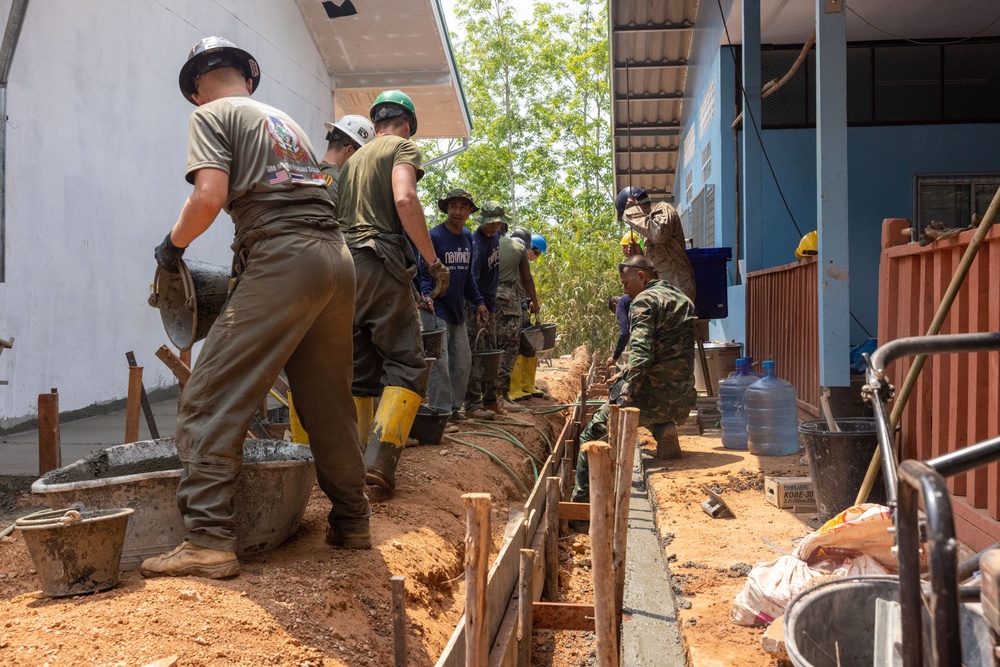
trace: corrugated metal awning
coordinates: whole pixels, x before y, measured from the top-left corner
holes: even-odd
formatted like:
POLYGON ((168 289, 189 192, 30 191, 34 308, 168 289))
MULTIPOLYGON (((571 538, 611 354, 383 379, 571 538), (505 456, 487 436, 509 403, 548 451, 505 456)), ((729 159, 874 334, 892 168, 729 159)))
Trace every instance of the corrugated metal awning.
POLYGON ((350 0, 327 1, 311 0, 295 0, 333 80, 335 111, 337 116, 347 113, 367 114, 375 98, 382 90, 398 88, 410 96, 418 110, 418 138, 468 138, 472 126, 440 0, 358 0, 356 5, 350 0))
POLYGON ((687 66, 692 44, 698 0, 655 3, 644 0, 610 0, 610 33, 612 104, 614 174, 616 191, 629 185, 645 188, 653 200, 671 201, 679 146, 680 122, 687 75, 687 66))

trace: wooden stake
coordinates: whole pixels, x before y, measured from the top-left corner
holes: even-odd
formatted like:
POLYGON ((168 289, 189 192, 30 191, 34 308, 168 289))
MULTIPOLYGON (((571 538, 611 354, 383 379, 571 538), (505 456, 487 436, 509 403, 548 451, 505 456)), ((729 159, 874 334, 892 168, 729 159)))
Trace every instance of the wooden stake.
POLYGON ((466 667, 488 667, 489 651, 487 580, 491 544, 490 515, 491 502, 489 493, 471 493, 461 495, 466 508, 467 526, 465 563, 466 567, 466 597, 465 616, 466 646, 466 667))
POLYGON ((618 667, 618 648, 615 605, 615 581, 613 567, 614 500, 613 493, 614 482, 611 469, 610 446, 599 442, 589 442, 581 445, 589 459, 591 507, 590 530, 594 595, 595 627, 597 643, 597 667, 618 667))
POLYGON ((517 663, 518 667, 531 667, 531 658, 533 623, 533 575, 535 555, 535 551, 531 549, 520 549, 518 595, 518 658, 517 663))
POLYGON ((407 638, 407 624, 405 604, 405 577, 397 575, 390 578, 392 602, 393 633, 394 645, 394 667, 407 667, 408 663, 407 638))
MULTIPOLYGON (((141 387, 140 398, 140 402, 150 434, 151 439, 159 439, 160 437, 150 403, 144 387, 141 387)), ((129 367, 137 367, 138 365, 133 351, 127 351, 126 357, 129 367)))
MULTIPOLYGON (((613 475, 618 465, 619 451, 621 447, 620 416, 620 407, 614 404, 609 404, 608 435, 608 443, 610 447, 610 457, 613 475)), ((616 495, 616 491, 617 481, 613 486, 613 495, 616 495)))
POLYGON ((553 602, 558 596, 559 581, 558 560, 558 541, 560 489, 561 484, 558 477, 547 477, 546 482, 546 510, 545 557, 545 577, 543 591, 543 596, 553 602))
POLYGON ((620 436, 621 445, 616 485, 614 528, 614 558, 616 627, 621 623, 626 565, 626 556, 628 533, 628 519, 632 486, 632 478, 640 410, 636 408, 626 408, 621 411, 620 436))
MULTIPOLYGON (((570 498, 574 482, 572 460, 565 456, 561 461, 561 466, 559 470, 560 484, 560 498, 564 500, 570 498)), ((561 517, 559 524, 559 535, 565 535, 568 531, 568 521, 561 517)))
POLYGON ((132 443, 139 441, 139 422, 141 406, 141 398, 143 385, 142 380, 143 366, 129 367, 128 393, 127 398, 124 443, 132 443))
POLYGON ((52 470, 62 467, 61 460, 61 449, 59 415, 59 405, 57 389, 53 388, 50 394, 38 394, 39 466, 39 475, 43 475, 52 470))

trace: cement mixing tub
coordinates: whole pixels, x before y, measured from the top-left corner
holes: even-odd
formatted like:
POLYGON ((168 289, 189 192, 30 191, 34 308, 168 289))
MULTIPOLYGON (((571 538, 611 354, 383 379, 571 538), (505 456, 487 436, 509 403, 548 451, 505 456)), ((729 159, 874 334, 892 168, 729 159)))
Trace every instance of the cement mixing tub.
MULTIPOLYGON (((875 660, 877 653, 886 658, 900 654, 898 639, 876 637, 876 607, 880 599, 894 604, 899 602, 899 578, 891 575, 864 575, 826 581, 802 592, 787 606, 784 623, 784 636, 788 655, 794 667, 870 667, 874 664, 892 664, 891 660, 881 663, 875 660)), ((993 664, 989 627, 978 603, 966 603, 959 606, 962 662, 967 667, 987 667, 993 664)), ((929 637, 930 621, 924 607, 924 635, 929 637)))
MULTIPOLYGON (((44 495, 49 506, 62 507, 78 502, 95 509, 130 508, 135 510, 128 525, 121 562, 121 570, 136 570, 144 559, 170 551, 184 539, 186 530, 176 503, 175 495, 181 473, 173 438, 119 445, 95 452, 68 466, 50 472, 32 485, 32 492, 44 495)), ((316 479, 309 446, 270 440, 247 440, 244 446, 244 464, 235 495, 237 554, 244 555, 264 552, 276 548, 297 530, 316 479)))
POLYGON ((129 508, 98 510, 87 510, 82 504, 68 508, 37 513, 17 520, 15 524, 25 542, 42 585, 42 592, 49 597, 63 597, 108 590, 119 583, 119 568, 127 525, 133 510, 129 508))

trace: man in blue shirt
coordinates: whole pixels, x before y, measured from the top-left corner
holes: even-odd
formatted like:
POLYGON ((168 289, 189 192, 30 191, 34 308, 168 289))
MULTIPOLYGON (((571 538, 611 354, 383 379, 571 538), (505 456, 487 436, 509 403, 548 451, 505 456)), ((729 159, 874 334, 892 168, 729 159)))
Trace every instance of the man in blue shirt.
MULTIPOLYGON (((502 206, 497 201, 489 201, 484 204, 478 217, 479 226, 472 235, 473 245, 472 272, 488 313, 487 325, 482 334, 471 329, 468 332, 470 344, 475 351, 478 339, 479 349, 496 349, 496 298, 499 282, 499 231, 505 217, 502 206)), ((503 415, 507 412, 498 405, 495 379, 482 383, 481 369, 473 368, 466 394, 466 415, 489 420, 496 414, 503 415)), ((467 317, 472 318, 474 304, 467 301, 467 317)))
MULTIPOLYGON (((471 353, 466 324, 466 300, 474 304, 478 327, 486 326, 488 310, 476 284, 472 269, 472 233, 464 226, 471 214, 479 210, 469 192, 460 188, 453 188, 438 204, 439 209, 447 214, 446 221, 430 229, 430 236, 437 256, 449 270, 450 282, 447 291, 433 298, 434 314, 422 312, 421 316, 425 321, 424 329, 445 328, 445 341, 442 354, 432 365, 427 394, 430 407, 452 411, 452 420, 466 419, 460 412, 465 396, 471 369, 471 353), (433 316, 434 323, 427 321, 433 316)), ((425 300, 430 297, 434 282, 428 276, 421 281, 421 293, 425 300)))

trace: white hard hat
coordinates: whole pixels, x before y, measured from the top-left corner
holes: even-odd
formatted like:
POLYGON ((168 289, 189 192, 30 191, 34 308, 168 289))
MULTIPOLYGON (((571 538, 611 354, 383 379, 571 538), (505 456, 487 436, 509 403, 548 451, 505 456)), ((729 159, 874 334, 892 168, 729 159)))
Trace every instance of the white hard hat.
MULTIPOLYGON (((354 114, 350 114, 342 117, 334 123, 328 122, 324 124, 329 133, 338 132, 348 137, 354 141, 360 146, 363 146, 376 135, 372 122, 363 116, 354 114)), ((330 134, 327 134, 327 141, 331 139, 330 134)))

